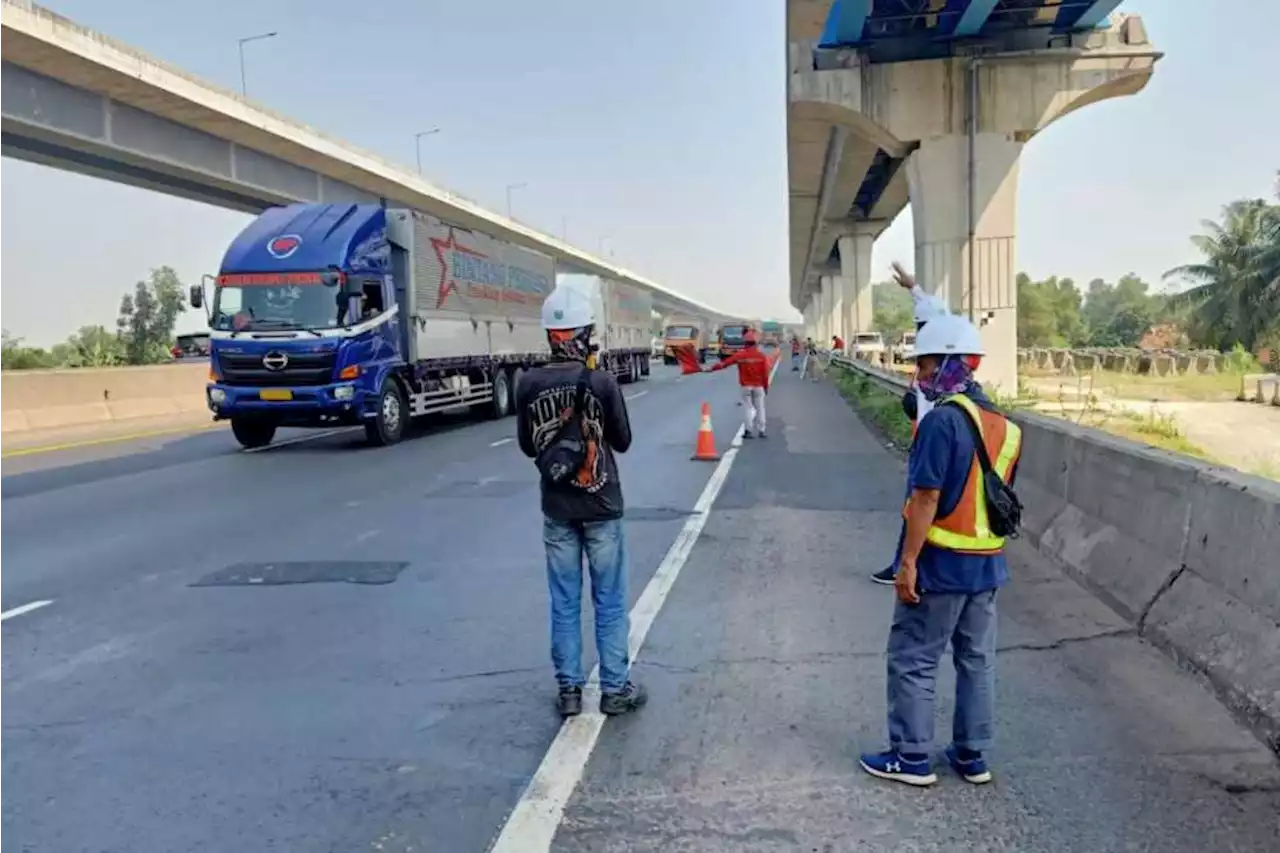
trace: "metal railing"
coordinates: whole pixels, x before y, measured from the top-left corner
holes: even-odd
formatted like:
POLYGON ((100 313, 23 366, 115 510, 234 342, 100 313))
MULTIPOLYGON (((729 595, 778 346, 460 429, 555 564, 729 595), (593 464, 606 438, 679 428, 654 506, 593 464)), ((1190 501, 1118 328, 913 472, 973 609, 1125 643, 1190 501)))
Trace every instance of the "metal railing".
POLYGON ((829 359, 830 363, 848 371, 858 373, 870 379, 878 386, 884 390, 896 394, 901 394, 910 388, 910 380, 903 375, 874 366, 867 362, 849 358, 840 354, 832 353, 829 359))

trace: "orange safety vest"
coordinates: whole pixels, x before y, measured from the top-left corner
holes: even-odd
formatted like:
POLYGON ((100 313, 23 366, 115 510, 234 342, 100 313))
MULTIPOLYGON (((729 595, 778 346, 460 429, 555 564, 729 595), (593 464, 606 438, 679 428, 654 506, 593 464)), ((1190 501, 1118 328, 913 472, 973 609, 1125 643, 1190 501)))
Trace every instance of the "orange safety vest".
MULTIPOLYGON (((925 540, 936 547, 956 552, 972 554, 994 554, 1003 550, 1005 540, 990 531, 981 467, 975 454, 959 501, 953 511, 946 516, 935 518, 925 540)), ((978 426, 994 471, 1007 483, 1020 454, 1021 446, 1021 429, 1002 415, 981 408, 965 395, 957 394, 940 401, 939 405, 956 402, 978 426)))

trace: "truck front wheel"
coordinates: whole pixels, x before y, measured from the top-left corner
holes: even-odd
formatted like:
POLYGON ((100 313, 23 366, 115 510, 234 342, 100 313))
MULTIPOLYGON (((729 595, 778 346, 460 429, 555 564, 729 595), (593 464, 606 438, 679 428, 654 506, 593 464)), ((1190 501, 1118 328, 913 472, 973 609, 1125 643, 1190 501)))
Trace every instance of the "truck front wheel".
POLYGON ((407 419, 407 412, 404 396, 398 383, 389 376, 383 380, 377 402, 376 417, 365 423, 366 438, 371 446, 384 446, 398 443, 403 436, 407 419))
POLYGON ((252 419, 232 418, 231 425, 233 434, 239 443, 246 449, 254 449, 264 447, 270 444, 273 439, 277 427, 273 423, 252 419))

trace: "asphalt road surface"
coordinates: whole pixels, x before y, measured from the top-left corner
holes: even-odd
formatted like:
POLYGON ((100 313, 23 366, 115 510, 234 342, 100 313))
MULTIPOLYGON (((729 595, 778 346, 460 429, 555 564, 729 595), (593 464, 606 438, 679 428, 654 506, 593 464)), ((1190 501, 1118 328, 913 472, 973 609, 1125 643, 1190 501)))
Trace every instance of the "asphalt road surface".
POLYGON ((640 715, 606 722, 585 765, 544 760, 560 729, 547 650, 547 610, 535 471, 511 440, 515 423, 441 419, 396 448, 362 449, 357 431, 314 437, 247 454, 222 430, 15 458, 3 462, 3 832, 7 850, 141 853, 295 851, 486 851, 542 772, 577 783, 562 813, 549 816, 556 851, 1274 851, 1280 848, 1280 770, 1274 756, 1224 711, 1213 696, 1052 567, 1017 550, 1013 584, 1001 598, 1000 733, 993 785, 975 789, 947 772, 933 790, 910 790, 864 776, 855 766, 859 750, 880 747, 884 733, 883 649, 893 592, 865 580, 892 553, 903 470, 825 384, 801 383, 784 365, 770 399, 770 440, 745 444, 723 465, 689 462, 702 400, 711 402, 719 449, 727 450, 740 413, 731 376, 681 378, 658 366, 652 380, 626 388, 637 441, 621 460, 635 602, 671 550, 686 554, 645 639, 635 670, 652 694, 640 715), (722 487, 705 518, 692 512, 718 470, 722 487))

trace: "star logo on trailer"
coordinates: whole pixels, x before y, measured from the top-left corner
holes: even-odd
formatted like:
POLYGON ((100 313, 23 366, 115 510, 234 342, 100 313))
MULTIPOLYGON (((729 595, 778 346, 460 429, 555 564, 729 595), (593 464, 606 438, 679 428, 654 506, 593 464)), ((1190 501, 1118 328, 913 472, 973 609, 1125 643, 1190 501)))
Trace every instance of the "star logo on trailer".
POLYGON ((451 293, 458 293, 457 281, 451 276, 448 262, 446 258, 446 252, 458 252, 482 259, 488 258, 485 254, 463 246, 457 242, 454 230, 450 227, 448 239, 431 238, 430 241, 440 263, 440 277, 436 308, 441 309, 451 293))
POLYGON ((279 235, 267 243, 267 251, 274 259, 283 260, 293 255, 302 244, 302 238, 295 234, 279 235))

